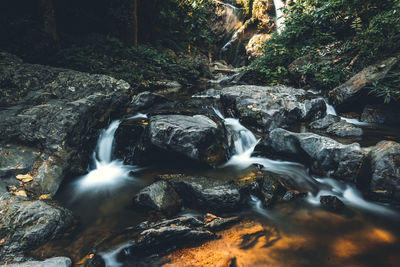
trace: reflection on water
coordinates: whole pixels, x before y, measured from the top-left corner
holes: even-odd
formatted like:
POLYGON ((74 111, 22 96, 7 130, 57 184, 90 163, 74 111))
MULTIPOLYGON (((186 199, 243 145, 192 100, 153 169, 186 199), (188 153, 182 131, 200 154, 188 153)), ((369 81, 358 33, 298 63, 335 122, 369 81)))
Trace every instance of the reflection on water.
MULTIPOLYGON (((306 168, 301 164, 251 156, 258 141, 255 136, 235 119, 224 118, 219 114, 224 120, 226 127, 235 132, 234 149, 236 153, 223 168, 214 170, 176 168, 164 169, 156 165, 140 173, 138 168, 134 168, 112 158, 113 136, 120 122, 114 122, 101 134, 93 157, 95 166, 88 174, 64 186, 58 194, 57 199, 73 212, 80 222, 74 232, 60 240, 53 241, 34 251, 32 255, 44 258, 63 255, 71 257, 77 263, 94 249, 100 253, 108 266, 117 267, 122 266, 114 256, 127 246, 132 239, 121 232, 146 220, 161 218, 151 212, 134 209, 131 204, 133 196, 143 187, 153 182, 154 177, 160 174, 181 172, 193 175, 204 175, 220 179, 234 180, 246 177, 254 170, 251 166, 258 163, 265 170, 279 174, 309 192, 307 198, 277 205, 273 209, 265 210, 257 197, 251 196, 250 204, 251 208, 240 213, 245 220, 240 223, 220 232, 221 239, 210 241, 196 248, 188 248, 176 251, 162 259, 166 266, 359 266, 396 266, 400 259, 400 230, 398 226, 400 220, 396 212, 384 206, 366 201, 354 187, 339 181, 327 178, 321 179, 310 176, 306 168), (341 199, 348 207, 340 214, 322 211, 319 206, 320 195, 334 195, 341 199), (137 171, 134 178, 129 175, 133 170, 137 171)), ((201 214, 194 210, 183 210, 181 214, 201 214)))
POLYGON ((375 225, 359 214, 349 218, 336 214, 316 209, 316 210, 286 206, 273 209, 278 216, 277 223, 255 217, 254 219, 248 219, 226 230, 220 232, 221 239, 210 241, 198 247, 182 249, 172 253, 164 258, 165 266, 230 266, 233 261, 238 266, 397 266, 400 259, 400 249, 398 237, 399 232, 392 232, 380 226, 375 225))

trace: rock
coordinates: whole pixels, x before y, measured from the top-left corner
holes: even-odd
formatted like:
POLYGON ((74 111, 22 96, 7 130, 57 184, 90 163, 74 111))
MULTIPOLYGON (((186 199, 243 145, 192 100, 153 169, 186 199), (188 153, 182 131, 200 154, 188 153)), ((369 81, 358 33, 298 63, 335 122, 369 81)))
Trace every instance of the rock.
POLYGON ((344 204, 340 199, 335 196, 321 196, 320 199, 321 206, 326 209, 332 211, 339 211, 343 209, 344 208, 344 204))
POLYGON ((179 174, 175 175, 163 175, 158 178, 160 178, 168 181, 183 200, 185 206, 195 207, 215 211, 231 211, 239 208, 241 197, 238 186, 231 182, 205 177, 198 177, 179 174))
POLYGON ((4 263, 7 260, 36 248, 46 242, 59 237, 72 225, 73 218, 71 212, 52 203, 39 200, 31 201, 18 197, 12 196, 6 193, 0 196, 0 240, 5 240, 0 246, 0 263, 4 263))
POLYGON ((373 195, 380 200, 391 201, 400 203, 400 144, 396 142, 390 141, 381 141, 372 149, 369 156, 371 164, 372 179, 371 180, 370 189, 373 195))
MULTIPOLYGON (((130 97, 130 84, 104 75, 95 75, 69 70, 40 65, 26 64, 12 56, 3 54, 0 58, 0 106, 5 107, 0 110, 0 144, 8 144, 6 148, 2 145, 2 149, 15 151, 22 148, 25 152, 14 158, 6 163, 10 165, 12 160, 25 160, 17 165, 25 167, 20 171, 28 172, 35 177, 34 182, 38 190, 37 194, 55 194, 61 182, 67 173, 81 172, 85 170, 88 162, 84 160, 89 152, 91 141, 95 139, 99 127, 104 127, 110 116, 124 112, 130 97), (36 169, 40 169, 38 177, 36 179, 36 169)), ((13 175, 16 170, 9 169, 8 175, 13 175)))
POLYGON ((250 58, 254 58, 258 56, 262 55, 263 50, 262 49, 263 43, 270 39, 272 36, 272 34, 256 34, 252 36, 249 41, 245 48, 246 48, 246 53, 250 58))
POLYGON ((134 198, 134 203, 141 206, 146 207, 170 214, 178 212, 180 209, 182 202, 175 190, 170 186, 168 182, 164 181, 158 181, 141 190, 134 198))
POLYGON ((334 123, 338 122, 342 119, 338 116, 332 115, 333 114, 329 114, 327 115, 321 119, 314 121, 309 125, 311 129, 322 130, 327 128, 334 123))
POLYGON ((140 93, 134 97, 133 102, 130 106, 130 108, 134 111, 142 111, 146 109, 150 108, 158 104, 164 103, 168 101, 168 100, 165 96, 158 94, 146 91, 141 93, 140 93))
POLYGON ((271 149, 275 152, 283 155, 296 158, 311 165, 311 169, 314 173, 324 175, 331 175, 335 177, 355 182, 361 171, 366 153, 356 142, 350 145, 344 145, 336 141, 326 137, 311 133, 295 133, 282 129, 275 129, 270 134, 268 138, 264 143, 267 149, 271 149))
POLYGON ((361 115, 361 121, 363 122, 379 124, 394 125, 392 126, 399 125, 400 123, 400 110, 399 106, 393 105, 366 105, 363 110, 362 114, 361 115))
POLYGON ((137 263, 137 260, 141 260, 146 257, 152 254, 163 254, 178 248, 195 245, 208 240, 217 238, 217 235, 213 231, 221 229, 221 228, 238 221, 238 217, 224 218, 217 217, 211 214, 207 214, 206 216, 183 216, 154 223, 145 222, 132 230, 137 232, 134 242, 131 242, 130 246, 120 251, 117 257, 123 263, 133 262, 137 263))
POLYGON ((226 150, 226 146, 224 138, 224 130, 213 121, 204 115, 187 116, 183 115, 158 115, 150 117, 149 134, 151 143, 155 146, 165 150, 182 154, 190 158, 212 166, 216 166, 225 162, 228 158, 226 150))
POLYGON ((328 134, 340 137, 358 137, 363 135, 363 130, 360 128, 352 124, 345 121, 346 120, 342 120, 334 123, 329 126, 326 131, 327 133, 328 134))
POLYGON ((342 109, 356 102, 356 101, 360 101, 360 97, 366 94, 365 89, 371 82, 376 81, 383 79, 393 66, 399 61, 399 57, 391 57, 373 65, 369 66, 365 68, 361 71, 355 75, 343 84, 335 88, 329 92, 329 97, 334 106, 339 109, 342 109))
POLYGON ((242 122, 256 127, 264 131, 270 131, 279 127, 287 127, 301 121, 310 121, 319 118, 325 114, 326 108, 325 101, 321 98, 308 99, 304 90, 281 86, 269 87, 243 85, 224 88, 221 92, 221 100, 226 113, 239 118, 242 122))
POLYGON ((3 267, 71 267, 72 265, 72 260, 66 257, 55 257, 53 258, 47 259, 43 261, 29 261, 21 263, 4 265, 0 265, 3 267))

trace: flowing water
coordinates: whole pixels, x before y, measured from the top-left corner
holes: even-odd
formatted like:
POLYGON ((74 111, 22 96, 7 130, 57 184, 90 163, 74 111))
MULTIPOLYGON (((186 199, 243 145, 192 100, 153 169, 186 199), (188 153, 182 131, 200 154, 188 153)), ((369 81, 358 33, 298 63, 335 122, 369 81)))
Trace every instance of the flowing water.
MULTIPOLYGON (((312 177, 304 165, 294 162, 280 161, 252 155, 259 139, 235 118, 225 118, 218 110, 214 109, 234 138, 232 158, 220 169, 212 170, 183 168, 179 170, 166 169, 155 163, 153 167, 142 168, 124 165, 122 161, 113 157, 114 135, 121 121, 113 121, 109 127, 101 132, 93 156, 93 165, 87 174, 64 186, 58 194, 58 200, 73 211, 80 221, 75 231, 64 239, 51 242, 33 253, 43 257, 66 255, 78 261, 97 247, 108 267, 118 267, 125 266, 115 258, 119 251, 127 248, 130 244, 129 237, 106 242, 126 229, 151 218, 151 213, 135 209, 131 204, 133 195, 150 183, 157 174, 184 172, 190 174, 213 176, 217 179, 234 179, 247 172, 250 166, 257 164, 267 171, 281 175, 309 193, 305 198, 300 198, 294 201, 278 204, 270 209, 264 209, 261 200, 252 195, 249 201, 251 209, 239 211, 235 215, 241 215, 244 219, 241 223, 221 232, 222 239, 215 241, 211 241, 198 248, 187 248, 174 252, 163 259, 167 266, 187 266, 191 264, 195 266, 210 266, 209 259, 215 257, 216 263, 223 261, 227 254, 244 266, 334 266, 338 265, 353 266, 376 266, 380 262, 384 266, 396 266, 400 257, 400 244, 399 213, 393 208, 365 200, 357 189, 352 185, 325 177, 312 177), (323 195, 335 195, 345 203, 346 209, 341 213, 331 213, 321 209, 319 199, 323 195), (245 237, 253 240, 244 247, 245 237)), ((200 211, 184 209, 179 215, 202 215, 200 211)), ((137 114, 134 118, 146 118, 145 114, 137 114)), ((328 113, 335 113, 334 109, 328 106, 328 113)))
POLYGON ((284 6, 284 4, 282 0, 274 0, 274 4, 276 16, 276 28, 278 33, 280 34, 283 28, 284 19, 282 9, 284 6))

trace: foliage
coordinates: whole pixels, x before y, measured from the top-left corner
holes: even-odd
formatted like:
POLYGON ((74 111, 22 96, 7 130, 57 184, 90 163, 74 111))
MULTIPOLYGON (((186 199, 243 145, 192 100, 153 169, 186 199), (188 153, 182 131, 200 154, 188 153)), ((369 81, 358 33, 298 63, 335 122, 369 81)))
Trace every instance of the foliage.
POLYGON ((183 54, 176 55, 172 50, 159 49, 144 45, 138 46, 137 48, 127 46, 122 42, 115 38, 109 37, 104 40, 99 40, 95 43, 84 46, 73 46, 60 50, 57 56, 53 58, 49 64, 73 69, 86 72, 105 74, 128 81, 133 87, 140 87, 142 83, 146 83, 165 79, 176 80, 182 84, 189 84, 203 76, 209 75, 206 61, 201 57, 194 55, 190 56, 183 54))
POLYGON ((213 13, 214 2, 210 0, 168 0, 166 1, 162 1, 159 21, 164 25, 166 31, 168 31, 168 38, 174 39, 185 43, 186 47, 195 45, 204 47, 205 48, 209 48, 212 41, 211 32, 211 26, 209 21, 212 11, 213 13))
POLYGON ((381 80, 376 80, 370 85, 369 86, 369 90, 370 94, 372 94, 384 99, 384 103, 388 103, 392 100, 399 101, 400 99, 400 70, 396 70, 398 71, 391 71, 387 74, 385 78, 381 80))
MULTIPOLYGON (((263 84, 290 83, 289 84, 314 86, 324 89, 330 89, 338 85, 363 68, 370 64, 387 56, 398 53, 400 49, 400 0, 383 0, 379 1, 371 0, 298 0, 291 3, 289 7, 284 9, 285 27, 280 35, 276 34, 264 44, 264 50, 263 55, 256 59, 246 68, 243 79, 248 82, 263 84), (337 51, 340 56, 336 59, 326 60, 320 51, 332 43, 350 44, 346 51, 337 51), (310 60, 298 69, 301 77, 290 75, 288 71, 290 65, 295 59, 309 55, 310 60)), ((380 89, 376 86, 375 91, 384 90, 378 95, 395 96, 390 89, 380 89)))

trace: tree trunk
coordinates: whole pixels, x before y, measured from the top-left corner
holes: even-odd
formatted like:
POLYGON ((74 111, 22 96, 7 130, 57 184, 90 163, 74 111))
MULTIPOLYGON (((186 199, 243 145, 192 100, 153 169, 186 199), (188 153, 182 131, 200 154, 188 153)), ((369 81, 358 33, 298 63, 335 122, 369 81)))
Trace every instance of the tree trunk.
POLYGON ((133 0, 133 44, 136 48, 138 45, 138 25, 137 8, 138 10, 137 0, 133 0))
POLYGON ((55 11, 54 10, 53 0, 42 0, 42 4, 44 11, 43 15, 44 23, 44 31, 49 35, 50 35, 57 47, 59 46, 59 39, 56 27, 55 11))

